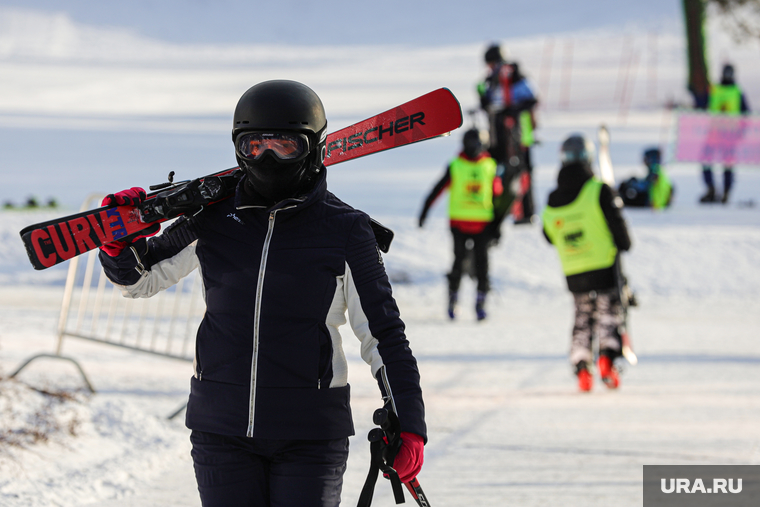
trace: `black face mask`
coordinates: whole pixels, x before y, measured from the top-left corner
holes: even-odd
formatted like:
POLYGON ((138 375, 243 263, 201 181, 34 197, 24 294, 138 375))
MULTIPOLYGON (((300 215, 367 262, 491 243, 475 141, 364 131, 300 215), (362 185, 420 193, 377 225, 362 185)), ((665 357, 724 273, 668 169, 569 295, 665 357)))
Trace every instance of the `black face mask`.
POLYGON ((308 158, 294 163, 284 163, 275 159, 270 153, 255 161, 241 159, 239 161, 241 166, 246 172, 250 184, 255 191, 273 203, 298 196, 306 186, 308 178, 306 174, 308 165, 308 158))

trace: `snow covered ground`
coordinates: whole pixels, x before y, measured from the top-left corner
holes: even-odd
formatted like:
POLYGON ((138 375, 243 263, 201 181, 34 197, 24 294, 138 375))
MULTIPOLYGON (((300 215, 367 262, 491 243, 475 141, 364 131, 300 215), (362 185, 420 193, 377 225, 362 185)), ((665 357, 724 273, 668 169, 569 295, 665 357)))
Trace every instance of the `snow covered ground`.
MULTIPOLYGON (((430 439, 420 480, 433 506, 486 505, 639 506, 642 502, 642 464, 760 464, 760 341, 760 171, 740 166, 730 206, 697 206, 701 184, 696 166, 670 166, 677 189, 675 205, 665 212, 626 209, 635 245, 624 261, 641 306, 631 311, 632 333, 640 364, 625 371, 620 391, 608 392, 598 381, 592 394, 579 395, 567 359, 572 309, 556 256, 537 226, 507 226, 501 244, 491 252, 493 286, 486 322, 474 321, 474 284, 464 281, 461 317, 453 323, 446 320, 444 275, 452 258, 443 200, 438 203, 422 231, 415 224, 422 200, 460 144, 461 132, 329 169, 329 188, 394 230, 397 236, 385 261, 422 375, 430 439)), ((228 136, 229 111, 245 85, 279 74, 317 84, 336 128, 443 85, 452 88, 466 109, 474 105, 473 84, 480 74, 480 44, 431 48, 384 47, 383 56, 368 63, 347 50, 309 52, 303 48, 236 48, 248 67, 219 60, 219 48, 162 44, 126 33, 73 25, 57 17, 47 39, 32 36, 40 21, 23 24, 23 17, 0 27, 0 65, 6 78, 0 85, 3 198, 17 198, 33 191, 62 198, 70 211, 89 193, 160 182, 171 168, 195 176, 234 164, 228 136), (185 90, 187 101, 168 100, 176 89, 185 90), (107 101, 112 93, 124 93, 125 103, 107 101), (69 181, 88 180, 92 188, 77 188, 69 181), (277 66, 274 53, 289 60, 277 66)), ((1 211, 0 216, 0 458, 0 506, 199 506, 186 430, 180 419, 166 420, 187 398, 191 364, 66 338, 61 352, 81 364, 98 393, 88 395, 74 366, 65 360, 39 359, 13 380, 7 378, 26 358, 39 353, 54 353, 65 266, 36 273, 29 265, 17 231, 64 211, 1 211)), ((536 156, 535 197, 543 205, 555 178, 557 145, 571 131, 593 134, 601 122, 610 125, 617 179, 644 173, 639 161, 643 148, 667 142, 671 116, 648 103, 647 87, 639 83, 630 110, 623 114, 614 99, 624 39, 605 33, 575 39, 579 66, 595 73, 579 80, 569 108, 560 108, 560 62, 549 82, 536 156), (617 52, 594 57, 603 40, 617 52)), ((355 505, 369 464, 367 436, 373 410, 380 405, 378 390, 346 328, 356 432, 344 484, 343 505, 355 505)), ((662 34, 658 98, 683 94, 678 37, 662 34)), ((523 55, 538 75, 547 37, 509 40, 514 55, 523 55)), ((394 505, 389 486, 379 483, 374 506, 394 505)), ((760 89, 760 80, 745 67, 749 89, 760 89)))
MULTIPOLYGON (((395 291, 422 374, 430 434, 425 466, 419 478, 434 505, 593 505, 640 505, 642 464, 760 464, 760 435, 756 422, 760 414, 760 347, 756 338, 760 325, 759 209, 734 206, 699 207, 694 203, 699 187, 694 168, 675 168, 672 173, 681 194, 673 209, 660 213, 626 210, 636 245, 625 261, 641 305, 632 311, 631 325, 640 363, 626 371, 620 391, 609 392, 599 384, 590 395, 578 394, 566 359, 572 310, 555 255, 535 226, 509 226, 502 244, 492 252, 494 291, 488 304, 489 320, 477 324, 472 307, 473 283, 464 283, 461 319, 449 323, 444 316, 444 276, 452 255, 444 217, 435 217, 420 232, 410 212, 376 216, 396 231, 396 240, 385 262, 396 280, 395 291)), ((48 441, 20 446, 0 446, 0 506, 178 506, 199 505, 189 455, 188 432, 179 420, 168 421, 164 418, 180 406, 187 394, 191 365, 67 338, 62 353, 80 362, 99 393, 86 395, 76 370, 67 362, 42 359, 20 373, 21 386, 9 380, 1 382, 0 415, 4 430, 33 427, 34 422, 19 420, 47 410, 59 430, 49 429, 48 441), (25 384, 48 390, 75 390, 74 399, 63 402, 24 388, 25 384)), ((31 354, 55 351, 55 331, 62 288, 54 284, 23 284, 0 289, 0 369, 6 376, 31 354)), ((359 355, 356 342, 346 331, 356 429, 344 490, 344 505, 355 504, 366 473, 371 412, 380 404, 376 387, 359 355)), ((431 179, 408 173, 398 208, 417 209, 431 179)), ((742 202, 760 195, 760 174, 741 172, 735 199, 742 202)), ((21 224, 38 220, 39 214, 2 214, 3 236, 10 241, 21 224)), ((351 192, 351 178, 333 171, 330 177, 338 194, 359 205, 363 194, 351 192)), ((379 199, 392 194, 398 179, 367 175, 379 199)), ((537 196, 543 200, 556 170, 542 166, 537 172, 537 196)), ((10 244, 2 263, 26 263, 20 241, 10 244)), ((378 486, 376 505, 393 505, 389 487, 378 486)))

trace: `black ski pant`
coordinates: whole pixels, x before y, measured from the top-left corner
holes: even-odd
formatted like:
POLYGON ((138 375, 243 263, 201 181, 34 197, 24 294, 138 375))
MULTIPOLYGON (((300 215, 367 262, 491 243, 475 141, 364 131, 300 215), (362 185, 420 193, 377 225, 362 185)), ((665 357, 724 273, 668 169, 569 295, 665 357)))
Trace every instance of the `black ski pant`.
POLYGON ((512 165, 510 160, 513 156, 522 156, 522 148, 520 139, 521 133, 519 123, 514 115, 506 112, 500 112, 490 115, 490 133, 491 145, 489 152, 494 159, 500 164, 506 167, 512 165))
POLYGON ((531 154, 531 147, 524 147, 523 150, 525 166, 526 170, 528 173, 529 179, 528 186, 522 198, 523 211, 523 215, 525 218, 529 218, 533 216, 535 212, 533 196, 533 170, 531 154))
MULTIPOLYGON (((731 190, 733 185, 734 179, 733 166, 724 166, 723 179, 724 194, 728 194, 731 190)), ((711 165, 703 165, 702 168, 703 180, 708 188, 715 188, 714 179, 711 165)))
POLYGON ((196 478, 203 507, 335 507, 339 505, 343 479, 348 456, 348 439, 326 440, 271 440, 221 435, 193 430, 191 434, 192 450, 196 478))
POLYGON ((454 228, 450 228, 453 236, 454 256, 453 266, 448 276, 450 292, 457 292, 459 289, 463 272, 464 263, 469 253, 468 250, 472 250, 477 282, 477 291, 485 293, 489 291, 488 258, 488 249, 489 235, 486 233, 472 234, 466 234, 454 228))

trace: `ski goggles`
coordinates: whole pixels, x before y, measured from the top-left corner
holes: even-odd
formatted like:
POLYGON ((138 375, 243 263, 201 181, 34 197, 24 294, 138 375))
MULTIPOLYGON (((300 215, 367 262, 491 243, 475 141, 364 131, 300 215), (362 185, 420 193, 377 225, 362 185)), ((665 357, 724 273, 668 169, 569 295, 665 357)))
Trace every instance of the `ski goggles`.
POLYGON ((309 139, 305 134, 295 133, 259 132, 247 132, 238 136, 236 140, 236 150, 241 157, 251 160, 259 160, 266 152, 271 152, 277 160, 290 162, 299 160, 305 157, 309 152, 309 139))

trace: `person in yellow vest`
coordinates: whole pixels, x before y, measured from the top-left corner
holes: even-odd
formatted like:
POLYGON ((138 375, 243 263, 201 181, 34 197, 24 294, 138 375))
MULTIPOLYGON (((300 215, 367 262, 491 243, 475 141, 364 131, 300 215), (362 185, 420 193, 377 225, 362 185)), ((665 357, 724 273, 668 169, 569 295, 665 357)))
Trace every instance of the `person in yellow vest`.
MULTIPOLYGON (((719 85, 711 85, 709 95, 707 107, 709 112, 736 115, 749 113, 750 109, 745 96, 735 82, 735 73, 733 65, 725 64, 722 70, 721 81, 719 85)), ((703 179, 708 190, 700 199, 700 203, 709 203, 718 202, 727 203, 734 179, 733 167, 724 165, 723 180, 723 196, 717 196, 711 165, 705 164, 702 168, 703 179)))
POLYGON ((503 188, 501 181, 497 176, 497 164, 487 151, 487 134, 476 129, 470 129, 463 135, 463 151, 449 163, 443 176, 435 185, 425 200, 419 219, 419 228, 423 226, 430 208, 439 196, 447 189, 449 190, 449 210, 450 228, 453 236, 454 258, 451 270, 448 275, 449 295, 448 314, 451 319, 455 319, 458 294, 463 273, 463 265, 468 253, 468 241, 473 252, 477 280, 476 313, 478 321, 486 318, 485 303, 490 284, 488 270, 488 248, 490 240, 494 237, 494 214, 493 197, 501 195, 503 188))
POLYGON ((622 347, 619 329, 622 324, 622 308, 618 291, 616 261, 619 252, 630 250, 631 240, 622 214, 623 202, 613 189, 593 176, 592 167, 595 152, 593 144, 581 135, 576 134, 567 138, 561 146, 561 166, 557 180, 557 188, 550 193, 542 218, 544 235, 557 249, 568 287, 574 298, 575 316, 570 353, 570 360, 578 379, 580 391, 590 391, 593 384, 592 368, 593 364, 592 335, 596 335, 599 346, 599 373, 607 388, 617 388, 620 382, 618 372, 614 365, 615 359, 621 355, 622 347))
POLYGON ((643 162, 647 169, 647 174, 646 178, 631 177, 620 184, 618 188, 618 192, 622 199, 625 206, 630 207, 650 207, 656 210, 663 210, 671 205, 675 191, 675 186, 661 161, 661 150, 657 146, 645 149, 643 156, 643 162))
POLYGON ((649 206, 658 211, 670 206, 674 192, 674 186, 661 160, 661 150, 658 148, 649 148, 644 152, 643 161, 647 168, 648 172, 646 179, 649 186, 648 196, 649 198, 649 206))

